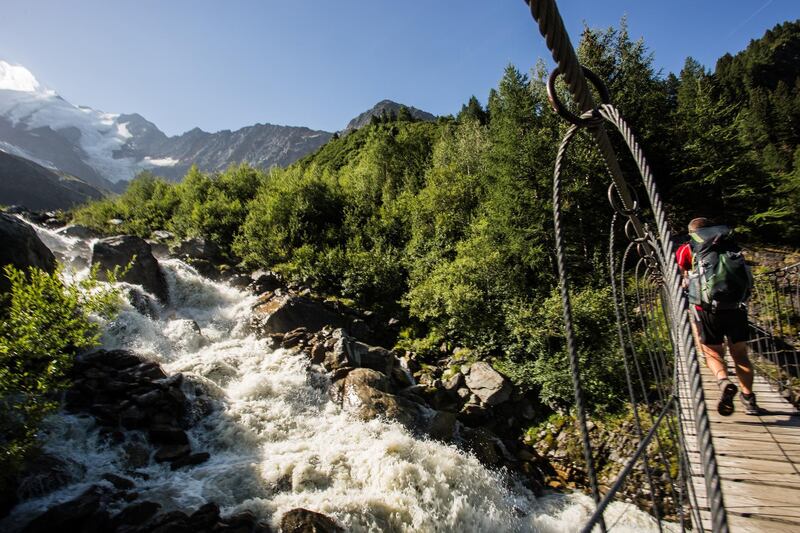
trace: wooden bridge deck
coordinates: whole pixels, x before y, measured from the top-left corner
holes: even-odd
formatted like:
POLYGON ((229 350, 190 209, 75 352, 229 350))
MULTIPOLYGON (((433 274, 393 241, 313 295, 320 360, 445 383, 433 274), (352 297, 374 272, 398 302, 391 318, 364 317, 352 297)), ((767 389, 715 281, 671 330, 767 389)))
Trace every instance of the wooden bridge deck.
MULTIPOLYGON (((764 378, 756 376, 754 387, 760 406, 766 411, 760 416, 745 415, 739 399, 735 400, 736 411, 731 417, 721 417, 715 409, 721 394, 711 373, 701 362, 705 394, 711 425, 713 443, 715 447, 730 532, 800 532, 800 417, 794 407, 772 390, 764 378)), ((682 388, 680 392, 682 411, 682 424, 686 437, 694 487, 702 520, 702 530, 712 530, 700 456, 697 450, 695 428, 685 369, 679 364, 682 388)), ((730 379, 738 384, 728 356, 730 379)))

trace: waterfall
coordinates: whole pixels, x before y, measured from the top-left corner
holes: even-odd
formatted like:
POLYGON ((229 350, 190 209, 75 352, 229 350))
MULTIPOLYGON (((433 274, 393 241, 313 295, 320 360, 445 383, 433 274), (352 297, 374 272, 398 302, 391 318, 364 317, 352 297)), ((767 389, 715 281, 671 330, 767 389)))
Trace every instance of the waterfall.
MULTIPOLYGON (((109 472, 134 479, 139 499, 159 502, 164 512, 176 509, 190 511, 211 500, 219 504, 223 514, 249 509, 276 528, 283 513, 299 506, 329 515, 350 532, 398 531, 521 531, 563 532, 576 530, 589 515, 594 505, 586 494, 556 494, 539 498, 504 474, 485 468, 474 456, 450 445, 412 435, 399 424, 381 420, 363 421, 354 418, 328 399, 326 377, 309 368, 308 356, 281 349, 273 350, 249 331, 247 325, 254 296, 204 278, 178 259, 160 261, 169 285, 170 305, 153 304, 147 315, 125 302, 117 319, 103 325, 102 347, 125 348, 161 364, 167 373, 182 372, 186 378, 184 389, 191 398, 198 386, 206 391, 205 412, 196 414, 197 422, 188 432, 192 450, 211 452, 211 459, 197 466, 171 471, 168 464, 151 463, 141 468, 130 467, 120 445, 106 443, 92 418, 59 412, 47 418, 43 431, 44 451, 60 458, 72 468, 80 480, 49 494, 21 502, 0 526, 4 530, 15 530, 52 505, 74 498, 109 472)), ((657 531, 655 520, 631 504, 613 503, 605 516, 608 524, 619 521, 614 531, 657 531)), ((84 243, 36 228, 49 246, 80 268, 86 268, 90 248, 84 243)), ((127 432, 130 440, 136 432, 127 432)))

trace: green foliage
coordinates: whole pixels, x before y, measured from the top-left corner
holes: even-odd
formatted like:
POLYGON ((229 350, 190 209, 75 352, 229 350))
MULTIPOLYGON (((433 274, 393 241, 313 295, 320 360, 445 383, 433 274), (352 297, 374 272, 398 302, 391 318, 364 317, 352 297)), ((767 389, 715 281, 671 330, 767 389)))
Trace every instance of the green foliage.
MULTIPOLYGON (((155 229, 169 229, 179 237, 202 236, 217 244, 230 261, 272 268, 319 290, 407 321, 401 347, 432 354, 443 344, 463 347, 476 357, 488 359, 523 386, 536 390, 552 406, 567 407, 572 401, 555 280, 551 213, 552 175, 558 142, 565 130, 564 122, 551 111, 546 94, 547 69, 541 61, 529 76, 509 65, 483 105, 473 95, 455 117, 441 117, 435 122, 414 121, 408 109, 372 117, 370 125, 333 138, 319 150, 287 168, 262 172, 243 165, 214 175, 192 168, 180 184, 169 184, 148 174, 139 176, 124 195, 79 209, 75 220, 105 230, 111 217, 123 220, 121 230, 147 236, 155 229)), ((585 29, 578 50, 580 61, 606 81, 612 100, 633 127, 650 163, 676 228, 695 216, 718 216, 748 238, 795 244, 800 233, 800 64, 796 60, 800 39, 800 22, 780 25, 739 55, 722 57, 713 74, 690 59, 679 76, 657 73, 643 40, 632 41, 624 19, 618 29, 585 29)), ((626 395, 610 325, 613 315, 607 288, 606 248, 611 214, 607 201, 608 173, 591 135, 579 134, 570 148, 564 172, 564 234, 571 275, 582 371, 591 402, 614 410, 626 395)), ((624 172, 635 170, 618 135, 611 135, 624 172)), ((572 100, 559 83, 563 102, 572 100)), ((645 353, 651 339, 639 338, 645 353)))
POLYGON ((8 265, 3 269, 11 284, 0 326, 0 426, 2 430, 0 441, 0 467, 5 475, 11 475, 34 445, 37 428, 42 418, 57 406, 57 393, 67 385, 66 377, 76 352, 96 345, 100 331, 98 323, 90 318, 94 314, 110 318, 115 312, 119 300, 116 291, 99 286, 95 271, 86 279, 68 283, 63 281, 60 268, 53 275, 34 268, 26 273, 8 265))
POLYGON ((109 219, 123 220, 119 227, 113 227, 114 231, 119 231, 147 238, 154 229, 164 229, 173 216, 180 201, 173 186, 162 179, 145 170, 132 180, 125 193, 117 198, 103 200, 89 204, 77 210, 74 214, 74 222, 88 226, 102 232, 110 231, 109 219))
MULTIPOLYGON (((563 331, 563 313, 560 294, 556 291, 539 306, 520 309, 520 319, 515 322, 513 332, 523 349, 516 355, 510 354, 500 366, 509 370, 511 377, 522 383, 539 388, 541 401, 549 405, 564 408, 574 405, 574 399, 570 368, 563 331), (519 372, 520 364, 525 371, 519 372)), ((616 325, 610 288, 605 287, 600 289, 586 288, 574 291, 571 297, 573 320, 581 377, 587 403, 595 409, 616 409, 626 394, 625 375, 616 338, 616 325)))

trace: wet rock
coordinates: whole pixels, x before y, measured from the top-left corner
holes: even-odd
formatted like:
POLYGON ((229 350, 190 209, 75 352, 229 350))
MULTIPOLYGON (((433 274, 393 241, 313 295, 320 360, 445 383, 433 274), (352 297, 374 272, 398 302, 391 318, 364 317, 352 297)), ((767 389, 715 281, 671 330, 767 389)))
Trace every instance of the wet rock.
POLYGON ((288 349, 296 346, 302 342, 307 336, 307 329, 304 327, 300 327, 285 334, 281 342, 281 346, 288 349))
POLYGON ((226 282, 233 287, 240 289, 246 289, 251 283, 251 278, 244 274, 233 274, 225 279, 226 282))
POLYGON ((337 523, 330 518, 322 514, 305 509, 298 508, 289 511, 282 516, 281 521, 281 529, 282 533, 339 533, 345 531, 337 523))
POLYGON ((325 345, 322 343, 318 343, 313 346, 311 350, 311 362, 314 364, 321 364, 324 362, 326 353, 325 345))
POLYGON ((157 444, 173 444, 177 445, 182 444, 189 444, 188 438, 185 432, 178 428, 159 425, 149 427, 148 436, 150 441, 157 444))
POLYGON ((257 270, 250 274, 251 282, 250 288, 257 294, 261 294, 269 291, 273 291, 283 286, 283 279, 275 273, 271 271, 257 270))
POLYGON ((504 402, 509 399, 512 389, 510 382, 503 376, 492 368, 488 363, 480 361, 471 365, 469 372, 466 376, 466 385, 481 401, 487 405, 497 405, 504 402))
POLYGON ((407 387, 412 386, 415 384, 413 379, 408 370, 404 368, 399 364, 398 364, 393 367, 391 374, 392 379, 401 387, 407 387))
POLYGON ((454 413, 440 411, 436 411, 430 419, 426 422, 425 432, 433 438, 447 442, 453 439, 456 428, 457 418, 454 413))
POLYGON ((468 447, 483 464, 491 466, 499 464, 501 460, 501 456, 496 445, 498 439, 489 431, 483 428, 469 429, 464 431, 464 439, 468 447))
POLYGON ((23 529, 24 533, 50 533, 54 531, 84 531, 84 524, 90 521, 91 517, 100 510, 101 500, 104 493, 99 487, 93 486, 78 497, 70 501, 52 507, 32 521, 23 529))
POLYGON ((112 368, 118 370, 129 368, 140 364, 145 360, 132 352, 125 350, 99 350, 88 354, 77 357, 78 364, 87 367, 100 365, 112 368))
POLYGON ((102 478, 110 483, 118 490, 131 490, 136 486, 132 480, 119 476, 112 473, 107 473, 102 476, 102 478))
POLYGON ((191 529, 188 524, 188 515, 181 511, 172 511, 155 517, 148 525, 148 529, 153 533, 155 532, 162 533, 200 533, 195 530, 191 529))
POLYGON ((412 429, 418 428, 419 423, 423 416, 419 405, 401 396, 397 396, 389 393, 389 381, 386 376, 374 370, 363 368, 357 368, 349 372, 343 383, 342 394, 343 407, 353 412, 360 418, 364 420, 369 420, 379 417, 385 417, 399 422, 412 429))
POLYGON ((214 532, 223 533, 271 533, 271 529, 266 523, 258 521, 255 515, 249 511, 244 511, 223 519, 215 526, 214 532))
POLYGON ((359 341, 351 341, 346 338, 342 338, 350 364, 353 366, 373 369, 386 375, 391 375, 395 362, 395 358, 391 352, 384 348, 376 346, 371 346, 359 341))
POLYGON ((99 237, 100 235, 96 230, 82 225, 68 225, 55 232, 60 235, 82 239, 91 239, 99 237))
POLYGON ((191 451, 189 444, 169 444, 161 447, 157 450, 154 456, 154 460, 159 463, 164 462, 169 462, 178 460, 189 455, 191 451))
POLYGON ((345 327, 346 319, 342 316, 331 311, 322 304, 305 297, 283 295, 285 296, 274 296, 259 302, 254 308, 254 321, 253 325, 257 331, 264 335, 276 333, 286 333, 303 326, 310 332, 317 332, 327 325, 335 327, 345 327))
POLYGON ((215 503, 209 502, 199 508, 188 517, 188 524, 202 531, 210 528, 215 525, 220 517, 220 511, 219 506, 215 503))
POLYGON ((172 462, 170 466, 171 470, 176 470, 183 467, 188 466, 193 466, 204 463, 210 458, 210 454, 207 452, 201 452, 199 453, 191 454, 185 457, 176 460, 172 462))
POLYGON ((348 341, 345 337, 341 337, 338 339, 330 339, 335 341, 330 351, 326 352, 323 365, 327 371, 334 371, 338 369, 349 365, 349 360, 347 348, 346 348, 348 341))
POLYGON ((130 406, 120 413, 119 420, 121 425, 127 429, 139 429, 145 427, 147 422, 147 412, 136 406, 130 406))
POLYGON ((465 424, 469 426, 478 426, 486 423, 490 416, 489 410, 478 404, 467 403, 461 410, 458 415, 458 419, 465 424))
POLYGON ((54 255, 39 238, 32 227, 15 216, 0 212, 0 256, 0 294, 6 293, 10 288, 10 282, 2 271, 2 267, 9 264, 20 270, 26 270, 30 267, 35 267, 47 272, 53 272, 57 264, 54 255))
POLYGON ((92 263, 101 265, 97 276, 104 280, 106 270, 112 270, 116 267, 123 269, 131 263, 131 268, 119 279, 133 284, 140 285, 146 290, 157 297, 162 302, 168 302, 168 290, 165 277, 152 253, 151 246, 141 238, 130 235, 122 235, 99 240, 93 246, 92 263))
POLYGON ((164 394, 162 390, 155 389, 132 397, 133 401, 140 406, 144 407, 148 407, 154 404, 163 398, 164 394))
POLYGON ((150 450, 143 442, 129 442, 124 445, 123 448, 125 455, 125 461, 127 466, 132 469, 143 468, 149 463, 150 455, 150 450))
POLYGON ((55 456, 46 454, 40 454, 26 464, 24 471, 24 475, 20 480, 17 487, 17 495, 24 500, 43 496, 74 481, 76 474, 83 474, 83 468, 76 464, 71 464, 55 456))
POLYGON ((130 304, 141 314, 150 318, 157 318, 160 312, 157 300, 145 292, 136 287, 128 289, 127 293, 127 297, 130 304))
POLYGON ((356 390, 367 387, 376 389, 382 392, 389 392, 390 385, 387 376, 381 373, 371 369, 359 368, 354 368, 345 377, 345 386, 356 390))
POLYGON ((163 230, 156 230, 151 233, 151 239, 163 242, 168 241, 174 239, 175 235, 169 231, 163 230))
POLYGON ((145 523, 156 514, 161 507, 158 503, 148 501, 144 501, 129 506, 125 508, 119 513, 112 518, 112 527, 114 531, 125 526, 139 526, 145 523))
POLYGON ((219 249, 215 244, 208 240, 200 237, 195 237, 182 240, 178 245, 171 248, 171 253, 176 256, 212 262, 218 262, 221 258, 219 249))

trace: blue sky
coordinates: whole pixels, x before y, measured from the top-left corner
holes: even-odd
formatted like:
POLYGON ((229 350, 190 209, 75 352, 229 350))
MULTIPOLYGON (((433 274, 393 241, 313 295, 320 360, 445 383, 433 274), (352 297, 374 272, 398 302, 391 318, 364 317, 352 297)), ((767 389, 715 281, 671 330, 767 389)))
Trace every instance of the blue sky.
MULTIPOLYGON (((306 126, 332 131, 344 128, 348 120, 385 97, 438 114, 455 113, 473 93, 484 103, 489 90, 496 85, 508 62, 527 72, 540 56, 552 63, 523 0, 223 0, 80 0, 4 0, 0 20, 0 59, 25 65, 44 83, 72 102, 112 112, 138 112, 172 135, 198 126, 207 131, 234 129, 258 122, 306 126)), ((737 52, 776 23, 800 17, 799 0, 559 0, 559 6, 574 43, 585 23, 592 27, 616 26, 625 15, 633 38, 643 37, 663 73, 679 71, 687 55, 693 56, 710 69, 723 52, 737 52)))

